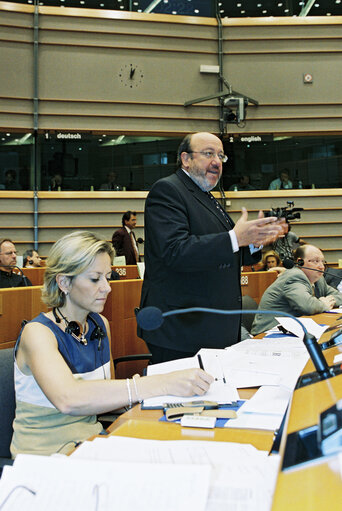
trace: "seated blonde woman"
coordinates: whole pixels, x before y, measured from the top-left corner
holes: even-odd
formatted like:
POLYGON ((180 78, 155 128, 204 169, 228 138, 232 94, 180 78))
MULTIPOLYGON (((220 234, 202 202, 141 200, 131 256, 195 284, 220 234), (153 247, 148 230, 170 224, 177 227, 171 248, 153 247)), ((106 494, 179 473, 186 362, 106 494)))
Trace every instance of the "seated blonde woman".
POLYGON ((51 309, 48 313, 42 313, 24 326, 18 338, 15 349, 15 369, 16 413, 11 449, 12 457, 19 453, 30 453, 47 455, 58 452, 66 452, 89 437, 100 433, 102 428, 95 415, 124 407, 149 397, 168 394, 179 396, 204 395, 214 378, 199 368, 146 377, 135 375, 133 379, 115 380, 110 345, 110 331, 108 321, 101 314, 108 295, 111 290, 109 283, 113 253, 111 245, 93 233, 78 231, 65 236, 55 243, 47 260, 42 296, 43 300, 51 309))
POLYGON ((282 265, 280 258, 277 252, 273 250, 272 250, 265 252, 262 259, 262 265, 259 271, 275 271, 279 274, 286 270, 285 269, 282 265))

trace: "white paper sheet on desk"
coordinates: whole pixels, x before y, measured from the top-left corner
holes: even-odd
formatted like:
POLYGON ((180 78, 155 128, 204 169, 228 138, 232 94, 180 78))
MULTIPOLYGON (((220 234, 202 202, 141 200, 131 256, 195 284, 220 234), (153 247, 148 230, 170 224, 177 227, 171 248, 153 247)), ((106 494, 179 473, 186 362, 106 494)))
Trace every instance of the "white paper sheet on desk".
POLYGON ((207 393, 201 396, 182 397, 178 396, 170 395, 159 396, 146 399, 143 402, 144 407, 162 407, 166 403, 186 403, 196 401, 202 401, 204 400, 217 402, 219 404, 227 404, 240 399, 236 387, 229 383, 225 383, 221 380, 219 381, 214 381, 211 385, 207 393))
POLYGON ((278 355, 280 352, 283 357, 288 356, 292 358, 297 356, 298 354, 307 352, 306 348, 302 340, 295 336, 266 337, 259 339, 247 339, 236 344, 226 349, 232 349, 235 351, 243 352, 246 354, 256 354, 268 356, 271 355, 278 355))
MULTIPOLYGON (((288 331, 292 333, 303 340, 304 334, 303 330, 296 320, 291 318, 283 317, 275 317, 276 320, 288 331)), ((316 323, 313 319, 309 318, 298 318, 299 322, 303 324, 306 329, 310 334, 314 335, 317 340, 319 339, 328 326, 329 325, 320 325, 316 323)))
POLYGON ((127 460, 137 463, 142 463, 146 461, 157 464, 170 463, 188 465, 209 464, 212 468, 212 473, 206 511, 214 511, 226 509, 230 511, 270 511, 272 496, 278 469, 279 457, 268 457, 266 452, 259 451, 251 445, 227 442, 189 441, 185 440, 177 441, 169 441, 147 440, 112 436, 104 438, 97 438, 93 441, 82 444, 72 456, 83 459, 105 459, 119 461, 127 460))
POLYGON ((114 510, 129 511, 136 509, 147 511, 152 509, 169 511, 195 509, 205 510, 208 495, 211 467, 207 464, 195 465, 190 472, 187 465, 174 465, 170 464, 158 465, 150 463, 123 463, 81 460, 65 457, 59 458, 23 455, 19 455, 10 470, 6 470, 0 481, 0 506, 13 487, 23 485, 35 491, 35 495, 22 488, 18 488, 8 499, 7 508, 12 511, 110 511, 114 510))
POLYGON ((240 428, 274 430, 278 429, 280 425, 292 393, 288 390, 280 387, 261 387, 251 399, 245 402, 237 412, 238 418, 233 421, 228 421, 225 427, 232 428, 240 428))
MULTIPOLYGON (((161 407, 166 403, 185 403, 195 401, 201 401, 204 399, 208 401, 214 401, 220 404, 227 404, 238 400, 239 396, 236 388, 230 383, 224 383, 221 365, 217 365, 206 366, 206 362, 204 359, 203 363, 205 370, 213 376, 218 378, 218 380, 212 383, 207 393, 201 396, 183 397, 168 395, 161 396, 145 399, 143 403, 144 407, 161 407), (216 371, 213 370, 216 366, 216 371)), ((173 371, 199 367, 198 357, 196 356, 167 362, 148 366, 147 371, 147 375, 164 374, 173 371)))
POLYGON ((203 362, 206 366, 211 367, 210 359, 213 357, 218 357, 220 361, 220 370, 224 373, 226 381, 230 382, 237 388, 255 387, 263 385, 281 385, 293 389, 309 357, 306 349, 301 341, 297 339, 303 348, 287 346, 285 341, 282 343, 273 342, 273 340, 265 341, 260 341, 248 340, 247 343, 243 342, 224 350, 216 350, 204 349, 200 351, 203 362), (241 348, 240 344, 245 346, 241 348))

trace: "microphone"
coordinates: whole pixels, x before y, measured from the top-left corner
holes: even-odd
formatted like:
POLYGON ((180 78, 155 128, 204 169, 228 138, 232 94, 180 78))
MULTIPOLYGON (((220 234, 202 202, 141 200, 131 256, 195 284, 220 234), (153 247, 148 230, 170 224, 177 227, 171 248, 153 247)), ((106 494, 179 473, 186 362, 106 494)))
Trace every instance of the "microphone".
POLYGON ((227 310, 202 307, 195 307, 179 309, 163 312, 158 308, 154 306, 149 306, 140 310, 136 315, 136 319, 139 326, 144 330, 150 331, 158 329, 163 323, 165 318, 170 316, 195 312, 202 312, 214 314, 228 315, 247 314, 264 314, 285 316, 295 320, 301 327, 304 333, 303 341, 316 370, 316 373, 310 373, 310 375, 305 375, 300 378, 296 388, 313 383, 320 380, 324 380, 337 375, 342 372, 341 363, 335 366, 329 367, 323 354, 322 349, 314 336, 308 332, 305 326, 294 316, 285 312, 266 310, 245 309, 227 310))
POLYGON ((336 277, 336 275, 332 273, 327 270, 321 270, 304 266, 304 261, 303 259, 299 259, 297 263, 291 259, 289 258, 284 258, 283 262, 283 266, 287 269, 291 269, 296 266, 297 267, 319 272, 320 273, 330 275, 334 277, 336 277))
POLYGON ((19 270, 20 273, 23 279, 25 286, 29 286, 27 278, 21 268, 17 266, 5 265, 1 265, 2 268, 16 269, 19 270))
POLYGON ((143 244, 144 242, 144 240, 140 237, 138 238, 136 239, 138 240, 136 240, 138 244, 143 244))

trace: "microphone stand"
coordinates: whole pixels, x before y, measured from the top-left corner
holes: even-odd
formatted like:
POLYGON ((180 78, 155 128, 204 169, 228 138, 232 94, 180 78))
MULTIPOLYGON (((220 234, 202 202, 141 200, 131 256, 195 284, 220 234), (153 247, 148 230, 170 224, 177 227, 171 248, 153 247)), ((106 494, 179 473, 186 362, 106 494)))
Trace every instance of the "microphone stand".
POLYGON ((279 311, 246 309, 229 310, 205 308, 206 307, 194 307, 174 310, 163 312, 156 307, 150 306, 139 311, 136 317, 138 325, 144 330, 154 330, 159 328, 162 324, 165 318, 170 316, 195 312, 200 312, 224 315, 249 314, 261 314, 276 315, 288 317, 296 321, 301 327, 304 333, 303 342, 309 354, 311 360, 316 370, 315 372, 304 375, 300 377, 297 383, 296 388, 308 385, 317 381, 324 380, 336 376, 342 372, 342 364, 336 364, 330 368, 323 354, 322 349, 316 338, 307 331, 306 327, 302 324, 298 318, 288 313, 279 311))

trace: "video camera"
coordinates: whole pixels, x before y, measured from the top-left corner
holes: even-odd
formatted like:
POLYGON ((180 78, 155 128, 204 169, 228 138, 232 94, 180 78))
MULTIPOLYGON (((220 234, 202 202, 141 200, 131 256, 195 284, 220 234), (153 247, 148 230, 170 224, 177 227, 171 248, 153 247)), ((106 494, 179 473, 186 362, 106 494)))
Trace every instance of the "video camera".
POLYGON ((271 217, 284 218, 287 223, 291 220, 300 219, 301 217, 300 211, 303 211, 303 208, 294 208, 294 202, 292 201, 287 201, 287 206, 285 207, 272 208, 272 209, 264 212, 265 217, 271 217))

